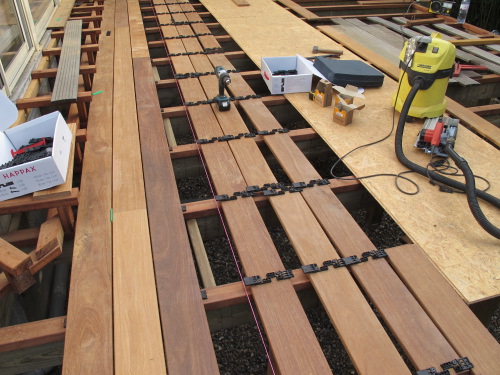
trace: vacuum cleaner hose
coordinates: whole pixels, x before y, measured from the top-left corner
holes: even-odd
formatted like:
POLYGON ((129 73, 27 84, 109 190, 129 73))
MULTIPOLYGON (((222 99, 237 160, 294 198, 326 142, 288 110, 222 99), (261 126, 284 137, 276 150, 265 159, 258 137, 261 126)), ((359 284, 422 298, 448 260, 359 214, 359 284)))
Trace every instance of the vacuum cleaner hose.
POLYGON ((464 159, 459 156, 452 148, 450 144, 447 147, 447 152, 451 149, 454 156, 450 155, 457 165, 464 173, 466 180, 466 184, 457 181, 430 170, 410 161, 404 154, 403 150, 402 141, 406 117, 413 101, 417 93, 423 85, 423 81, 416 79, 402 107, 395 135, 395 150, 398 160, 407 168, 426 177, 429 177, 438 182, 460 191, 466 192, 469 205, 474 216, 478 222, 485 230, 496 238, 500 238, 500 230, 491 224, 486 218, 482 212, 476 198, 480 198, 500 209, 500 199, 497 198, 485 192, 475 188, 474 176, 464 159), (455 161, 455 156, 458 158, 459 162, 455 161))

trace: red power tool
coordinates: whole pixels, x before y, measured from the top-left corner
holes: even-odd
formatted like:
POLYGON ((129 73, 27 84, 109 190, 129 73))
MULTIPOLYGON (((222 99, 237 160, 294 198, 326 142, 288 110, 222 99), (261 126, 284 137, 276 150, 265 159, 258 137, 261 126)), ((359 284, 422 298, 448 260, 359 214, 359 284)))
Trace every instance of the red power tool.
POLYGON ((427 153, 432 153, 435 155, 443 157, 448 157, 445 151, 446 142, 449 137, 456 137, 459 121, 460 120, 441 116, 441 117, 430 118, 425 121, 422 129, 419 133, 415 143, 415 147, 422 149, 427 153))

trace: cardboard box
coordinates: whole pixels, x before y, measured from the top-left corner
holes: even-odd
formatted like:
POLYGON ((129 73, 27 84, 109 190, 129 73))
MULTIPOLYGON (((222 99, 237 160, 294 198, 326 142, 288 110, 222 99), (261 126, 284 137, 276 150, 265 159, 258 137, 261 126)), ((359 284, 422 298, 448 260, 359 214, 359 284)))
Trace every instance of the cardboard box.
POLYGON ((263 57, 261 61, 261 74, 272 95, 273 94, 282 94, 302 92, 311 92, 312 78, 313 74, 318 75, 324 78, 304 57, 297 55, 296 56, 278 57, 263 57), (291 71, 296 70, 297 74, 272 74, 281 71, 291 71))
POLYGON ((322 107, 327 107, 332 105, 333 91, 332 83, 325 79, 323 79, 318 82, 314 95, 314 101, 322 107))
POLYGON ((333 120, 342 125, 348 125, 352 122, 353 118, 354 110, 360 110, 364 108, 366 104, 354 104, 354 98, 364 99, 364 96, 358 92, 358 88, 354 86, 347 84, 345 88, 340 86, 333 86, 333 91, 336 92, 333 116, 333 120))
POLYGON ((27 145, 31 139, 52 137, 53 141, 52 151, 50 156, 0 170, 0 201, 13 198, 37 191, 42 190, 64 183, 66 179, 72 138, 72 133, 61 114, 57 111, 11 128, 7 129, 10 124, 0 121, 0 145, 0 166, 14 159, 12 153, 27 145))

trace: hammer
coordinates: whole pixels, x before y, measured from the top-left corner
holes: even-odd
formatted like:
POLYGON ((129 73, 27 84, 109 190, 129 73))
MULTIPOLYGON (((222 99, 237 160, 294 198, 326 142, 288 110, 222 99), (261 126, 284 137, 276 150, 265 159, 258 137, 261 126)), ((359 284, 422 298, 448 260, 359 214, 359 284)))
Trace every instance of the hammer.
POLYGON ((341 50, 323 49, 319 48, 318 46, 314 46, 312 51, 314 54, 319 53, 327 53, 337 55, 342 55, 343 53, 343 51, 341 50))

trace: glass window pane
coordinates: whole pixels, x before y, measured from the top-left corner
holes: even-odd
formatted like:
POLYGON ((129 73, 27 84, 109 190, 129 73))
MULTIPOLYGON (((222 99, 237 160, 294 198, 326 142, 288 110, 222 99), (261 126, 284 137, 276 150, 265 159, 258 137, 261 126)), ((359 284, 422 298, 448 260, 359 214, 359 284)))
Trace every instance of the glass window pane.
POLYGON ((29 4, 34 24, 36 25, 41 19, 48 7, 52 5, 53 0, 29 0, 29 4))
POLYGON ((12 0, 0 0, 0 61, 2 62, 4 70, 6 70, 22 46, 24 41, 18 18, 12 0))

